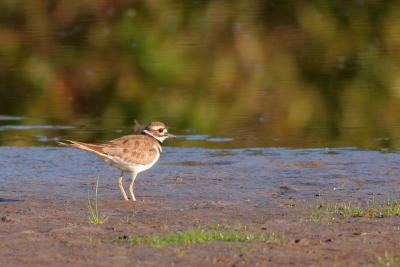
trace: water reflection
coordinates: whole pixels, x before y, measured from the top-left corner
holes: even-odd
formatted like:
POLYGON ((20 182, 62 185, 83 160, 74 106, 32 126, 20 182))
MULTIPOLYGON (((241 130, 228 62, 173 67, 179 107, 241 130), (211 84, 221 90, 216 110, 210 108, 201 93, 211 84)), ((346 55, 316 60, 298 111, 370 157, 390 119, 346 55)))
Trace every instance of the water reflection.
POLYGON ((172 126, 174 132, 186 137, 177 140, 174 144, 188 146, 229 147, 281 146, 306 147, 347 146, 388 148, 399 147, 400 141, 400 60, 400 5, 395 1, 310 1, 306 3, 293 1, 130 1, 126 0, 112 1, 7 1, 0 1, 0 145, 21 145, 50 144, 59 138, 71 138, 89 141, 100 141, 131 132, 134 118, 145 124, 152 120, 161 120, 172 126), (199 136, 205 136, 202 140, 194 140, 199 136))

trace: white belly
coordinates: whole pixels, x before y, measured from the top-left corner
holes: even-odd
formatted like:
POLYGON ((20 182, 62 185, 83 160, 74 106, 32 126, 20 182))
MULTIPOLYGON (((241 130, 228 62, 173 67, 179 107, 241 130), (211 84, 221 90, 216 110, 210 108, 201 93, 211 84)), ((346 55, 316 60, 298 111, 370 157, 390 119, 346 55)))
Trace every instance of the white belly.
POLYGON ((149 169, 150 168, 157 162, 160 156, 160 153, 157 153, 157 155, 154 160, 150 163, 146 165, 140 164, 135 164, 127 161, 119 157, 114 157, 104 158, 105 161, 112 166, 113 166, 125 172, 134 172, 139 173, 149 169))
POLYGON ((144 171, 152 167, 158 160, 160 156, 160 154, 158 153, 156 158, 149 164, 145 165, 137 164, 134 168, 136 173, 139 173, 144 171))

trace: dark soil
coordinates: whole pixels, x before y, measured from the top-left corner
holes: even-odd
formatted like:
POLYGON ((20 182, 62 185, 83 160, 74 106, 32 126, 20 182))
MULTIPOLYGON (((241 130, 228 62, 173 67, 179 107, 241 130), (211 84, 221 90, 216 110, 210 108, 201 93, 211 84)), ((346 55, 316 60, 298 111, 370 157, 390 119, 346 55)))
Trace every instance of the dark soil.
POLYGON ((23 201, 11 201, 5 200, 1 203, 0 242, 0 255, 2 266, 43 266, 47 265, 60 266, 334 266, 359 266, 363 264, 376 262, 378 256, 398 254, 400 247, 400 221, 399 217, 385 218, 339 218, 329 223, 310 222, 309 216, 312 205, 287 200, 263 205, 255 205, 251 203, 201 202, 186 200, 177 202, 173 200, 142 198, 136 203, 126 202, 119 200, 102 199, 100 203, 101 212, 110 217, 103 225, 89 225, 87 217, 86 202, 72 202, 31 197, 23 201), (249 242, 213 242, 183 246, 171 246, 156 248, 147 245, 133 246, 116 240, 132 235, 143 235, 171 233, 195 227, 200 227, 217 224, 245 228, 247 232, 274 232, 278 238, 277 243, 249 242))

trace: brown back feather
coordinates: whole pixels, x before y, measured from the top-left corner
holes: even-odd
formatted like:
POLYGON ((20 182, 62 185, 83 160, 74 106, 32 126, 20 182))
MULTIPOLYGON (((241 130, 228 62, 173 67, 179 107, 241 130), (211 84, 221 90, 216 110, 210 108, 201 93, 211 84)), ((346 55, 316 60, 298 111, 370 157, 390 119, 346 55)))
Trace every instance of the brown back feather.
POLYGON ((59 142, 60 144, 85 150, 91 152, 93 152, 101 156, 106 158, 115 157, 120 158, 126 161, 135 163, 140 164, 148 164, 152 162, 157 155, 157 150, 161 151, 161 147, 157 140, 149 136, 145 135, 129 135, 101 144, 92 144, 69 140, 66 140, 70 143, 59 142))

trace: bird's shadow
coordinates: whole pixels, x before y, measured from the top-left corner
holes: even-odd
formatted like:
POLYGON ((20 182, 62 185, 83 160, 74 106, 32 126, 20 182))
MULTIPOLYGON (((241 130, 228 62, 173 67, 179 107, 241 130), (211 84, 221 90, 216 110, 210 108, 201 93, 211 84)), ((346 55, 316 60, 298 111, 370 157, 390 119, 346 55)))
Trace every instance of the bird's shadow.
POLYGON ((7 203, 13 202, 17 202, 24 201, 20 199, 8 198, 1 198, 0 196, 0 203, 6 202, 7 203))

